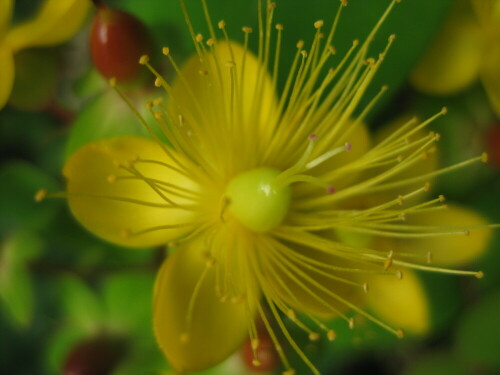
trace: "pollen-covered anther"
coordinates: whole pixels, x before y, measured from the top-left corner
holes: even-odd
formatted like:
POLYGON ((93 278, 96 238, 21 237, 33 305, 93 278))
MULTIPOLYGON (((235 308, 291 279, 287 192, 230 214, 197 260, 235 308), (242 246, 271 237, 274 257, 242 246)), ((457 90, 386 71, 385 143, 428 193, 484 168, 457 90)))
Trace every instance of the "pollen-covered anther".
POLYGON ((308 337, 310 341, 318 341, 320 338, 320 334, 316 332, 311 332, 308 337))
POLYGON ((161 97, 157 97, 159 98, 155 98, 153 101, 153 104, 156 106, 160 105, 163 101, 164 99, 161 97))
POLYGON ((154 86, 158 88, 162 86, 162 79, 158 77, 159 78, 156 78, 154 82, 154 86))
POLYGON ((121 234, 122 238, 127 239, 131 237, 132 236, 132 232, 131 229, 128 228, 123 230, 122 229, 121 234))
POLYGON ((252 365, 256 367, 260 367, 261 366, 261 362, 257 359, 255 357, 252 361, 252 365))
POLYGON ((284 31, 284 26, 281 24, 276 24, 275 26, 276 30, 282 31, 283 29, 284 31))
POLYGON ((198 33, 195 37, 196 42, 200 43, 202 42, 204 38, 202 34, 200 33, 198 33))
POLYGON ((206 43, 207 45, 211 47, 212 46, 216 43, 216 39, 214 38, 209 38, 206 43))
POLYGON ((163 55, 168 56, 170 54, 170 50, 169 47, 163 47, 162 50, 163 55))
POLYGON ((162 116, 161 112, 157 111, 155 111, 154 110, 153 115, 156 120, 162 120, 163 116, 162 116))
POLYGON ((327 338, 329 341, 333 341, 335 340, 337 335, 336 336, 336 332, 332 330, 328 330, 327 334, 327 338))
POLYGON ((441 112, 442 115, 444 115, 448 113, 448 111, 447 107, 442 107, 441 112))
POLYGON ((117 179, 117 176, 113 174, 109 174, 107 178, 107 182, 111 184, 115 183, 117 179))
POLYGON ((111 77, 108 81, 109 85, 113 88, 116 87, 116 83, 117 83, 116 77, 111 77))
POLYGON ((353 329, 355 324, 354 321, 354 319, 353 318, 349 318, 348 321, 348 325, 349 329, 353 329))
POLYGON ((428 181, 427 183, 425 183, 424 187, 424 191, 427 192, 429 192, 431 187, 431 185, 428 181))
POLYGON ((148 110, 150 110, 154 107, 154 103, 151 101, 150 101, 145 104, 147 105, 145 105, 148 110))
POLYGON ((301 54, 303 58, 307 58, 308 54, 307 51, 303 50, 302 49, 301 54))
POLYGON ((48 193, 46 189, 41 189, 37 191, 34 197, 34 198, 36 202, 40 202, 44 200, 46 197, 48 193))
POLYGON ((393 258, 394 252, 391 250, 390 250, 386 259, 384 262, 384 270, 386 271, 392 266, 393 262, 393 258))
POLYGON ((353 47, 357 47, 359 45, 359 41, 360 40, 357 39, 353 40, 352 45, 353 47))
POLYGON ((482 279, 484 277, 484 273, 483 271, 480 271, 476 272, 474 276, 478 279, 482 279))
POLYGON ((481 155, 481 160, 483 163, 487 163, 488 161, 488 153, 484 152, 481 155))
POLYGON ((336 48, 332 45, 331 44, 328 48, 328 50, 331 55, 335 55, 336 53, 336 48))
POLYGON ((392 42, 396 39, 396 35, 395 34, 391 34, 388 39, 390 41, 388 42, 392 42))
POLYGON ((242 31, 247 34, 249 34, 253 32, 253 29, 251 27, 245 26, 243 28, 242 26, 242 31))
POLYGON ((288 318, 293 321, 296 321, 297 317, 295 311, 291 309, 288 309, 286 315, 287 313, 288 318))
POLYGON ((142 55, 139 59, 139 64, 144 65, 146 65, 149 61, 150 60, 148 55, 142 55))
POLYGON ((224 29, 226 25, 226 22, 224 20, 220 20, 218 23, 218 28, 220 29, 224 29))
POLYGON ((303 40, 299 40, 296 45, 296 46, 298 49, 302 49, 304 45, 304 41, 303 40))
POLYGON ((295 370, 291 369, 289 369, 284 371, 283 370, 282 375, 294 375, 296 374, 295 370))
POLYGON ((444 195, 439 195, 438 200, 439 198, 439 202, 441 202, 441 203, 446 201, 446 199, 444 195))
POLYGON ((422 152, 422 159, 427 160, 429 157, 429 153, 427 151, 423 151, 425 152, 422 152))
POLYGON ((324 22, 323 20, 318 20, 314 22, 314 26, 316 29, 320 29, 322 26, 323 28, 324 22))
POLYGON ((397 329, 396 332, 396 336, 401 339, 402 338, 404 337, 404 331, 400 328, 401 329, 397 329))
POLYGON ((268 6, 268 10, 271 10, 276 8, 277 6, 276 2, 270 2, 268 6))
POLYGON ((250 342, 252 350, 257 350, 260 344, 260 340, 257 338, 251 339, 251 342, 250 342))

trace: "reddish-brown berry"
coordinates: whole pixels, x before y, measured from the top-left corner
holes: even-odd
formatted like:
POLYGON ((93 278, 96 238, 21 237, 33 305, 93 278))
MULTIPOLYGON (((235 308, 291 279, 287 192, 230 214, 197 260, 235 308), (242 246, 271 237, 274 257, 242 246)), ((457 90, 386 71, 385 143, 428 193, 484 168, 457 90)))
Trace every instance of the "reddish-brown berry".
POLYGON ((93 61, 96 67, 103 76, 107 78, 116 77, 118 82, 130 82, 138 78, 142 73, 144 68, 137 63, 141 55, 150 54, 152 47, 152 42, 148 31, 143 23, 138 19, 132 15, 123 11, 110 8, 98 2, 97 8, 97 12, 92 24, 90 36, 90 50, 93 61))

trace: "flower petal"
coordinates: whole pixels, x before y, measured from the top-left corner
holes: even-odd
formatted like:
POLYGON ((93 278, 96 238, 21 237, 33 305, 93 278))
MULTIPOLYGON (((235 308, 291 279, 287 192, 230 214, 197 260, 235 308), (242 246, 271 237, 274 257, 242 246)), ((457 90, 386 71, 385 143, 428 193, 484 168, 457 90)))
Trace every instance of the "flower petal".
POLYGON ((1 40, 5 32, 8 28, 10 24, 12 15, 13 8, 13 4, 12 0, 0 0, 0 38, 1 40))
POLYGON ((179 372, 192 371, 199 371, 214 366, 226 358, 241 346, 247 335, 247 321, 254 318, 248 315, 245 303, 220 302, 215 291, 215 268, 206 268, 206 245, 203 237, 199 237, 191 241, 171 255, 164 263, 158 275, 155 287, 154 300, 154 328, 159 344, 172 366, 179 372), (189 307, 192 297, 194 302, 189 329, 187 321, 189 307), (199 282, 198 293, 194 292, 199 282))
POLYGON ((37 47, 54 45, 62 43, 70 39, 79 29, 86 18, 90 5, 90 1, 86 0, 46 0, 37 14, 33 19, 18 25, 11 29, 6 37, 7 43, 15 50, 31 47, 37 47))
POLYGON ((15 75, 15 69, 13 57, 12 52, 8 49, 3 46, 0 46, 0 72, 1 76, 0 81, 0 109, 4 107, 9 98, 13 86, 15 75))
POLYGON ((474 17, 469 5, 465 8, 460 2, 456 2, 457 6, 453 9, 436 37, 429 47, 426 53, 413 71, 410 78, 413 85, 424 93, 446 95, 461 91, 477 79, 483 56, 482 52, 483 46, 481 29, 474 17))
POLYGON ((395 277, 378 275, 370 276, 368 281, 369 289, 366 298, 368 305, 371 309, 380 319, 396 329, 402 328, 406 332, 414 334, 423 334, 427 332, 430 326, 429 306, 425 292, 420 280, 414 272, 410 270, 404 270, 402 279, 400 280, 395 277))
MULTIPOLYGON (((457 266, 466 264, 481 256, 486 249, 491 235, 491 230, 486 228, 484 229, 470 229, 470 235, 466 236, 461 234, 450 236, 443 236, 430 238, 419 240, 417 239, 398 241, 394 248, 398 251, 422 254, 422 259, 425 259, 425 255, 430 251, 432 255, 432 265, 457 266)), ((409 215, 407 219, 408 224, 434 226, 453 227, 447 230, 456 232, 461 230, 452 228, 455 226, 462 227, 487 225, 488 223, 483 217, 471 210, 453 204, 448 206, 448 210, 443 210, 424 213, 416 215, 409 215)))
POLYGON ((277 107, 277 101, 273 84, 265 66, 261 64, 255 55, 236 42, 219 42, 212 47, 214 52, 208 53, 202 63, 198 55, 191 57, 182 67, 181 74, 172 85, 173 94, 171 104, 175 111, 183 115, 187 122, 194 121, 198 124, 212 127, 214 132, 218 133, 217 126, 226 126, 226 122, 235 122, 230 124, 254 132, 256 127, 260 130, 259 137, 270 137, 273 131, 271 119, 277 107), (230 119, 229 114, 231 109, 235 110, 234 118, 230 119), (232 100, 237 100, 238 104, 231 104, 232 100), (196 100, 191 94, 196 94, 196 100))
MULTIPOLYGON (((176 166, 156 142, 144 138, 123 136, 90 143, 76 151, 64 167, 63 173, 67 179, 68 202, 73 213, 80 222, 93 233, 109 241, 125 246, 140 247, 164 244, 185 234, 193 229, 194 212, 186 209, 158 207, 120 200, 121 198, 161 205, 167 204, 143 179, 135 179, 123 168, 119 168, 116 163, 129 163, 136 158, 154 160, 176 166), (133 233, 159 226, 173 226, 172 229, 153 230, 146 233, 134 235, 133 233), (123 236, 129 229, 132 234, 123 236)), ((196 191, 197 186, 194 182, 178 172, 159 164, 143 163, 139 162, 132 165, 145 176, 173 184, 182 188, 196 191)), ((172 194, 163 193, 177 205, 187 204, 192 202, 186 198, 179 198, 172 194)))

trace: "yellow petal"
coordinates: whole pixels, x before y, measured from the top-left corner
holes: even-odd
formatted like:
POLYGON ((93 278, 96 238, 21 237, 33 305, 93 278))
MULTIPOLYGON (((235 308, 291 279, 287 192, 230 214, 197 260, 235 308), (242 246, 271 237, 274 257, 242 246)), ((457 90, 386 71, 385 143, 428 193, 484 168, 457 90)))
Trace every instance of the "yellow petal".
POLYGON ((461 91, 477 79, 481 62, 483 57, 483 44, 481 28, 475 19, 472 11, 468 5, 457 2, 455 7, 451 12, 437 35, 412 73, 410 79, 415 88, 425 93, 446 95, 461 91))
POLYGON ((496 39, 491 41, 490 46, 483 58, 480 73, 483 84, 487 92, 491 105, 495 112, 498 118, 500 118, 500 32, 496 39))
POLYGON ((4 107, 9 98, 12 89, 15 76, 15 69, 13 57, 12 52, 8 49, 3 46, 0 46, 0 109, 4 107))
POLYGON ((179 249, 165 261, 158 275, 155 287, 154 300, 154 327, 157 339, 161 348, 172 366, 179 372, 204 370, 217 364, 222 361, 240 347, 247 335, 247 319, 253 319, 253 314, 248 316, 244 303, 220 302, 215 293, 215 267, 207 268, 205 259, 206 245, 204 238, 197 238, 179 249), (193 299, 192 318, 188 327, 187 318, 190 302, 196 286, 200 282, 199 290, 193 299), (206 276, 201 278, 205 269, 207 269, 206 276))
POLYGON ((0 0, 0 40, 1 40, 6 30, 7 30, 11 20, 13 7, 13 3, 12 0, 0 0))
POLYGON ((266 69, 251 52, 235 42, 219 42, 213 47, 215 52, 207 54, 203 64, 197 54, 192 57, 182 66, 181 77, 177 78, 172 87, 173 91, 171 104, 175 112, 182 114, 188 123, 192 121, 209 127, 218 135, 218 127, 227 126, 235 126, 234 122, 254 133, 256 128, 260 130, 259 135, 263 142, 271 136, 273 129, 270 125, 275 123, 271 119, 277 106, 277 100, 271 79, 266 69), (231 115, 231 109, 236 110, 231 115), (237 101, 232 105, 231 100, 237 101))
POLYGON ((30 47, 37 47, 54 45, 62 43, 70 39, 79 29, 82 25, 90 8, 90 0, 46 0, 39 11, 33 19, 18 25, 11 29, 6 38, 8 43, 15 50, 30 47))
MULTIPOLYGON (((117 168, 116 163, 126 163, 137 157, 164 162, 176 166, 156 142, 144 138, 134 137, 118 137, 88 144, 76 151, 66 164, 63 171, 67 181, 68 201, 73 214, 88 230, 109 241, 125 246, 140 247, 164 244, 185 234, 193 228, 194 213, 185 209, 157 207, 122 201, 109 198, 123 198, 163 205, 167 203, 143 180, 133 179, 120 179, 121 176, 132 176, 122 168, 117 168), (134 235, 135 232, 158 226, 175 226, 181 224, 179 228, 155 230, 147 233, 134 235), (109 180, 110 176, 117 177, 116 181, 109 180), (125 236, 128 230, 132 232, 125 236)), ((196 190, 197 186, 183 175, 161 165, 140 163, 133 164, 142 174, 150 178, 172 183, 183 188, 196 190)), ((175 197, 165 193, 174 203, 182 205, 192 203, 189 199, 175 197)))
POLYGON ((393 276, 385 276, 377 275, 368 277, 369 290, 366 296, 368 305, 371 309, 380 319, 396 329, 402 328, 406 332, 414 334, 423 334, 428 331, 430 324, 429 318, 430 318, 428 302, 425 293, 424 289, 417 275, 412 270, 404 270, 402 279, 400 280, 393 276))
MULTIPOLYGON (((491 234, 491 230, 487 229, 471 229, 468 236, 461 234, 450 236, 435 237, 421 240, 415 239, 403 241, 397 241, 395 248, 396 251, 407 252, 413 252, 418 254, 422 254, 422 259, 425 259, 426 254, 430 251, 432 255, 432 264, 439 266, 450 266, 454 267, 466 264, 481 256, 487 248, 491 234)), ((453 204, 449 205, 449 209, 445 210, 423 213, 416 215, 408 215, 407 222, 409 224, 435 226, 449 226, 452 228, 444 230, 457 232, 461 230, 452 227, 461 227, 487 225, 489 223, 482 217, 473 211, 453 204)))

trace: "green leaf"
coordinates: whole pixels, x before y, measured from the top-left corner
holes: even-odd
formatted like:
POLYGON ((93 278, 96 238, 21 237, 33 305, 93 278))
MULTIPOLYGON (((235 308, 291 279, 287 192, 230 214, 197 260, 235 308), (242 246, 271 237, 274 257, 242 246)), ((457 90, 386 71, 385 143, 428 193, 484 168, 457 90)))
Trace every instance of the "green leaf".
POLYGON ((11 231, 17 228, 22 227, 26 229, 40 229, 47 225, 54 214, 57 207, 56 201, 46 201, 42 203, 36 203, 34 198, 37 191, 42 188, 50 190, 56 190, 56 184, 53 179, 37 168, 24 162, 13 162, 0 169, 0 204, 2 208, 0 212, 0 228, 5 231, 11 231))
POLYGON ((93 291, 78 278, 69 276, 61 279, 62 305, 69 323, 90 333, 96 332, 103 327, 103 313, 101 303, 99 299, 93 291))
POLYGON ((493 368, 500 372, 500 358, 499 354, 500 342, 500 325, 497 321, 500 314, 500 289, 495 292, 486 296, 482 299, 474 306, 466 312, 457 330, 457 338, 456 342, 457 350, 461 358, 468 363, 493 368))
POLYGON ((14 84, 9 100, 9 104, 21 110, 39 110, 44 108, 49 105, 55 95, 57 79, 57 60, 53 49, 29 49, 23 50, 15 54, 15 62, 16 72, 14 84))
POLYGON ((32 259, 40 253, 42 245, 40 240, 34 235, 28 232, 19 232, 10 236, 6 241, 2 243, 0 251, 0 296, 15 322, 22 326, 26 326, 32 321, 34 300, 33 282, 25 261, 32 259))
POLYGON ((128 272, 109 276, 104 282, 102 293, 107 312, 108 326, 120 332, 125 332, 141 336, 143 332, 148 331, 152 333, 152 297, 154 282, 154 274, 143 272, 128 272))
POLYGON ((412 366, 408 370, 404 371, 402 375, 467 375, 467 370, 460 361, 453 357, 451 354, 444 353, 442 354, 434 354, 426 358, 420 359, 412 366))

